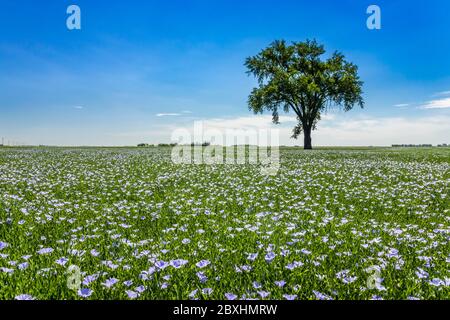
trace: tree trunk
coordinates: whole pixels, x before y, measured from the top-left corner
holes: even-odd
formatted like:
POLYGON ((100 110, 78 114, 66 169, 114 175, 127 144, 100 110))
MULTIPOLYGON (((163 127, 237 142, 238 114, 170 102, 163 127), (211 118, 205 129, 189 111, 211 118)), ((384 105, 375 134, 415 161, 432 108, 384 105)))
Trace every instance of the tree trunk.
POLYGON ((304 149, 307 150, 308 150, 312 149, 311 136, 311 128, 305 127, 303 128, 304 138, 304 149))

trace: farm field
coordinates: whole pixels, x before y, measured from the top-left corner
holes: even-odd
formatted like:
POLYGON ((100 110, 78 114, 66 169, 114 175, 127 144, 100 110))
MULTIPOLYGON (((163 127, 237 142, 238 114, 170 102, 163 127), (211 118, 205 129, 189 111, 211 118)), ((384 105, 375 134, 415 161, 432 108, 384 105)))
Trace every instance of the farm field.
POLYGON ((281 169, 276 176, 261 175, 257 165, 175 165, 170 160, 170 148, 44 148, 0 148, 0 299, 450 299, 450 148, 328 148, 306 151, 295 148, 281 148, 281 169))

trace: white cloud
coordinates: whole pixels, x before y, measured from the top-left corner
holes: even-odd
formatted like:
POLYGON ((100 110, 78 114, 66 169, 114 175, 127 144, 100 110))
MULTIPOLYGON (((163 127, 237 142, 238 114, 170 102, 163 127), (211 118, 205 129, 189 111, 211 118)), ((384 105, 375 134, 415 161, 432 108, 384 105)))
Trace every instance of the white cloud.
MULTIPOLYGON (((219 118, 207 119, 202 122, 205 127, 221 129, 261 129, 289 127, 290 131, 298 121, 296 116, 290 115, 279 115, 279 124, 273 124, 271 115, 250 115, 248 116, 243 116, 235 118, 219 118)), ((335 119, 336 115, 332 113, 327 113, 322 115, 321 116, 321 123, 329 122, 335 119)))
MULTIPOLYGON (((377 117, 361 115, 353 115, 349 113, 329 113, 322 116, 322 120, 318 124, 318 129, 312 132, 313 146, 387 146, 393 144, 421 144, 430 143, 434 145, 442 143, 450 143, 450 115, 437 115, 422 117, 410 117, 406 116, 392 117, 377 117)), ((203 130, 211 129, 218 130, 225 135, 227 129, 239 129, 243 130, 254 129, 265 129, 274 128, 279 129, 280 145, 303 145, 303 135, 299 136, 297 140, 291 138, 293 128, 297 121, 294 115, 280 115, 280 125, 272 124, 272 118, 270 114, 263 115, 251 115, 232 118, 216 118, 203 120, 203 130)), ((165 143, 170 142, 172 133, 178 129, 186 129, 193 138, 194 120, 188 120, 181 123, 159 124, 147 131, 146 129, 110 134, 118 144, 135 144, 139 142, 156 143, 165 143)))
POLYGON ((336 118, 336 114, 330 113, 326 113, 321 115, 321 121, 331 121, 335 119, 336 118))
POLYGON ((443 109, 450 108, 450 97, 448 97, 446 98, 438 99, 429 101, 419 107, 419 108, 424 109, 443 109))
MULTIPOLYGON (((203 120, 203 125, 208 128, 212 128, 221 130, 228 129, 263 129, 277 126, 272 122, 272 115, 255 115, 253 116, 243 116, 235 118, 215 118, 203 120)), ((280 116, 278 121, 282 124, 286 123, 297 122, 296 117, 292 116, 280 116)))
POLYGON ((73 108, 78 109, 84 109, 84 107, 82 106, 76 106, 73 108))
POLYGON ((179 116, 182 114, 178 113, 159 113, 155 115, 158 117, 173 116, 179 116))
POLYGON ((435 96, 443 96, 450 95, 450 91, 443 91, 436 93, 435 96))
MULTIPOLYGON (((434 116, 417 118, 399 117, 354 117, 344 114, 329 114, 323 117, 318 125, 318 129, 312 133, 313 146, 388 146, 392 144, 422 144, 429 143, 434 144, 450 142, 450 116, 434 116)), ((221 131, 225 134, 226 129, 262 129, 275 128, 279 130, 280 140, 280 145, 303 145, 303 135, 299 136, 297 140, 291 138, 293 128, 297 120, 292 116, 280 116, 280 125, 272 124, 270 115, 258 115, 224 119, 210 119, 202 121, 204 130, 212 129, 221 131)), ((184 128, 192 133, 193 123, 184 128)))
POLYGON ((402 103, 393 105, 395 107, 406 107, 410 105, 407 103, 402 103))
POLYGON ((393 117, 349 119, 341 118, 335 122, 328 124, 319 124, 317 131, 313 132, 313 144, 319 145, 330 146, 336 145, 349 146, 385 145, 409 143, 414 144, 423 144, 427 143, 436 144, 446 142, 450 142, 450 116, 442 116, 437 116, 416 118, 398 117, 393 117))

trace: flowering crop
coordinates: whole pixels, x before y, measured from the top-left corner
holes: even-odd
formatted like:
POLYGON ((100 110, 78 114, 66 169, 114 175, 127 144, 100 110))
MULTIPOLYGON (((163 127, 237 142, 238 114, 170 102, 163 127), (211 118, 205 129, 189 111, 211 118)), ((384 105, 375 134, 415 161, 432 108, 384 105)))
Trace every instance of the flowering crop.
POLYGON ((173 164, 170 160, 170 148, 0 148, 0 299, 349 299, 450 299, 450 150, 445 148, 428 150, 362 149, 328 149, 305 151, 294 148, 281 148, 281 168, 275 176, 264 176, 256 165, 203 164, 199 165, 173 164), (71 267, 76 266, 80 273, 70 273, 71 267))

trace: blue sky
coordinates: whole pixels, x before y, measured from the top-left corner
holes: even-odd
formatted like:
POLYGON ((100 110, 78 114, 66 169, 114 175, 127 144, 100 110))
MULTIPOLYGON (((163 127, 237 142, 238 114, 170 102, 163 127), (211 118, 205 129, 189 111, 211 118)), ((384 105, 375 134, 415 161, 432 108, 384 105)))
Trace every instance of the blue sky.
MULTIPOLYGON (((270 126, 270 115, 255 116, 247 109, 246 100, 256 81, 245 74, 244 60, 277 39, 297 42, 314 37, 330 51, 338 50, 358 66, 364 85, 365 109, 345 113, 337 111, 328 114, 313 134, 313 145, 389 145, 393 143, 450 143, 450 27, 449 23, 450 1, 362 1, 286 1, 251 0, 245 1, 218 0, 120 1, 50 0, 46 1, 2 0, 0 4, 0 136, 17 143, 63 145, 133 145, 140 142, 168 142, 175 127, 192 127, 193 121, 202 120, 218 127, 270 126), (81 7, 81 30, 67 30, 66 25, 66 9, 71 3, 81 7), (372 3, 381 7, 381 30, 369 30, 366 26, 366 9, 372 3)), ((287 114, 280 126, 283 144, 303 144, 288 138, 293 124, 293 114, 287 114)))

